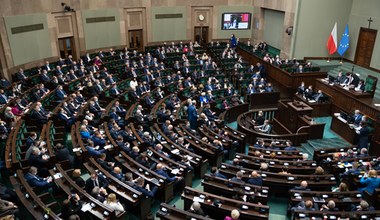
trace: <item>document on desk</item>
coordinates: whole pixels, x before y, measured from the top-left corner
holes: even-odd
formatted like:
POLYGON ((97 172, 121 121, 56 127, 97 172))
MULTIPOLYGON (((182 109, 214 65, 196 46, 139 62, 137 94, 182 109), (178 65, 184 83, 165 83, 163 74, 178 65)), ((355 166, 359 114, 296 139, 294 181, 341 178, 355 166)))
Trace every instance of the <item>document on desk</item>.
POLYGON ((195 196, 193 199, 193 202, 202 202, 203 204, 204 201, 205 200, 199 197, 195 196))
POLYGON ((380 104, 378 103, 373 104, 377 107, 380 107, 380 104))
POLYGON ((56 173, 53 177, 55 178, 53 179, 58 179, 62 177, 62 174, 60 173, 56 173))
POLYGON ((82 212, 86 212, 92 209, 91 205, 89 204, 91 203, 86 203, 88 204, 84 204, 81 209, 82 212))
POLYGON ((337 118, 344 123, 347 123, 347 120, 346 120, 340 116, 337 117, 337 118))

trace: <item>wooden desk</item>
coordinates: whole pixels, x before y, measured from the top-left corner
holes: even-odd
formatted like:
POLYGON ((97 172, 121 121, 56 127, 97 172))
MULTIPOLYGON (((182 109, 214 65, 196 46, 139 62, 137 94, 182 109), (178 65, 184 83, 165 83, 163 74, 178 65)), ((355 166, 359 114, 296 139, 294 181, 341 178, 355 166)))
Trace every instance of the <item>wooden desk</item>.
POLYGON ((323 78, 327 78, 327 72, 315 72, 295 73, 291 73, 277 66, 272 65, 268 62, 266 62, 262 59, 240 47, 237 47, 237 50, 240 55, 251 64, 256 65, 256 63, 260 63, 266 68, 267 75, 271 82, 275 82, 282 86, 285 90, 284 91, 289 93, 288 97, 292 96, 296 91, 299 85, 303 82, 307 85, 311 85, 315 86, 316 79, 323 78))
MULTIPOLYGON (((373 127, 375 130, 379 131, 380 127, 379 122, 380 124, 380 107, 377 107, 373 104, 380 103, 380 99, 368 98, 364 98, 353 96, 352 93, 344 89, 339 86, 331 86, 326 82, 322 80, 318 79, 316 82, 316 89, 321 90, 326 94, 330 96, 332 100, 333 106, 332 104, 331 112, 338 112, 342 110, 346 112, 351 112, 356 109, 361 110, 359 111, 368 116, 374 120, 373 127)), ((380 132, 373 132, 372 141, 380 141, 380 132)))
POLYGON ((294 96, 294 100, 306 102, 309 106, 313 108, 313 110, 311 114, 312 117, 325 117, 330 115, 331 104, 331 100, 321 103, 318 102, 314 103, 307 102, 307 100, 300 95, 296 94, 294 96))
POLYGON ((300 116, 306 115, 311 116, 311 114, 313 110, 310 106, 303 102, 286 102, 280 101, 279 110, 282 114, 277 114, 276 118, 277 118, 279 122, 285 126, 290 132, 295 133, 296 133, 299 128, 298 124, 300 120, 299 117, 300 116))
POLYGON ((357 141, 357 135, 355 131, 355 129, 351 129, 348 124, 341 119, 333 115, 331 125, 331 130, 332 130, 348 142, 352 144, 355 144, 357 141))

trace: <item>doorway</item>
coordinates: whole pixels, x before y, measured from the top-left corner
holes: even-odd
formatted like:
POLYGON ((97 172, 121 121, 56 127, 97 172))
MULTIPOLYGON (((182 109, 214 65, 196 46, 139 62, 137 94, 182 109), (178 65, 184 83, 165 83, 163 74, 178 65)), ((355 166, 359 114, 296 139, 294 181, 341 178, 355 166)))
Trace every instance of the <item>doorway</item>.
POLYGON ((203 27, 203 26, 201 27, 194 27, 194 40, 196 41, 202 46, 206 45, 208 42, 208 29, 210 28, 206 27, 203 27))
POLYGON ((377 30, 370 29, 361 27, 357 44, 354 63, 361 66, 365 67, 369 67, 371 62, 372 55, 376 39, 377 34, 377 30))
POLYGON ((72 55, 73 59, 73 60, 77 60, 75 48, 75 42, 73 37, 69 37, 65 38, 62 38, 58 39, 60 55, 63 58, 67 58, 68 55, 72 55))
POLYGON ((133 30, 129 31, 129 48, 134 50, 141 51, 143 50, 143 34, 142 30, 133 30))

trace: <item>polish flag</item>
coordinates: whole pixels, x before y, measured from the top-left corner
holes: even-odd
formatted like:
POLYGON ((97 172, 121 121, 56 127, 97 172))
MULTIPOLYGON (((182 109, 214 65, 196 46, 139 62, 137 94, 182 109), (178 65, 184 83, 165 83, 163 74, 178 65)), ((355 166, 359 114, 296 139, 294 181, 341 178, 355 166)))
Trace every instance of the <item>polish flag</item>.
POLYGON ((334 27, 328 39, 327 43, 327 47, 330 55, 333 54, 337 51, 337 23, 335 23, 334 27))

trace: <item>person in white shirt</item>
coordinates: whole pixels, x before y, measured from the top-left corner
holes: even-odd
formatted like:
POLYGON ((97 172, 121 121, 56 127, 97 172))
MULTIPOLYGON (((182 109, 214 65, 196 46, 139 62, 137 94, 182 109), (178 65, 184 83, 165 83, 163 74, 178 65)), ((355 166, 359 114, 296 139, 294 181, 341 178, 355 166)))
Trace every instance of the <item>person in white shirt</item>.
POLYGON ((116 195, 114 193, 110 193, 107 198, 106 201, 103 202, 104 205, 111 209, 115 211, 115 212, 117 216, 120 212, 124 212, 125 210, 122 204, 118 201, 117 202, 116 195))

